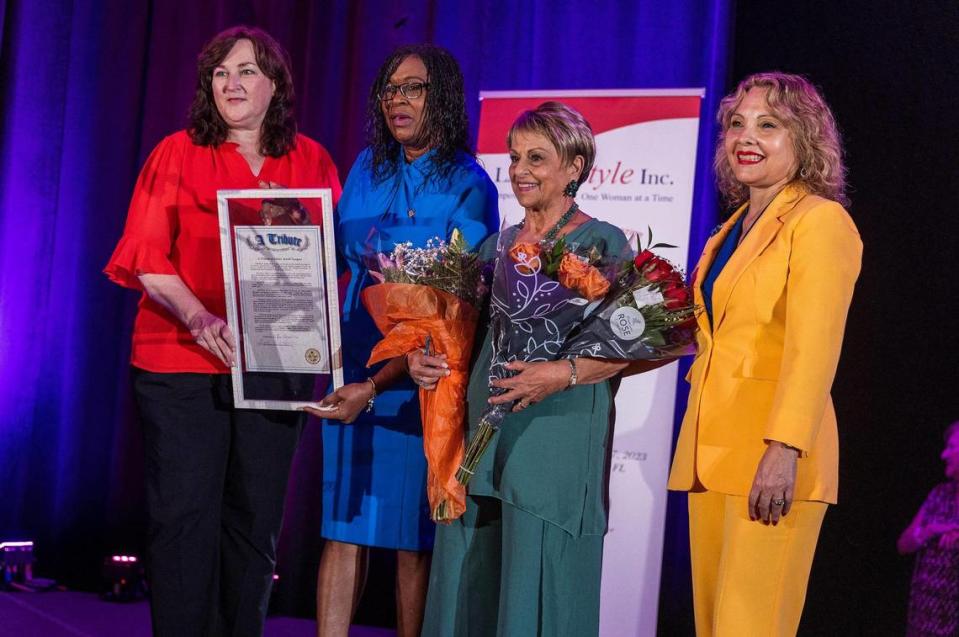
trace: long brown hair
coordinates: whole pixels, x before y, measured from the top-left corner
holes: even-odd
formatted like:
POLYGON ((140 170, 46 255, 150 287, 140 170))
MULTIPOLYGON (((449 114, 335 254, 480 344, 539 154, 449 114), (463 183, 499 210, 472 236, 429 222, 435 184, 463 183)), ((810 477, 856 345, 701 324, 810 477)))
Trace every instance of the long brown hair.
POLYGON ((276 88, 261 127, 259 151, 264 155, 275 157, 283 156, 294 148, 297 128, 293 112, 294 98, 290 59, 286 51, 266 32, 256 28, 244 26, 235 26, 218 34, 204 46, 198 57, 196 92, 189 111, 189 122, 188 134, 194 143, 201 146, 218 146, 227 140, 229 128, 216 107, 212 87, 213 70, 220 65, 238 41, 245 39, 252 43, 257 64, 264 74, 274 82, 276 88))

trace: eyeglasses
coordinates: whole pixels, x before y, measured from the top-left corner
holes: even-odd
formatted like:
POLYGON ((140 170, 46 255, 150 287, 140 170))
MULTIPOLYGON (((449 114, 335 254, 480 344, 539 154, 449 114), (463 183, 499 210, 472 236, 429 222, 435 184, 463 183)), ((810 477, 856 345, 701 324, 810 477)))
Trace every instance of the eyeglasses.
POLYGON ((378 98, 382 101, 389 101, 393 99, 398 91, 404 97, 408 99, 416 99, 422 96, 424 90, 429 87, 429 83, 425 82, 410 82, 397 86, 390 84, 385 85, 378 95, 378 98))

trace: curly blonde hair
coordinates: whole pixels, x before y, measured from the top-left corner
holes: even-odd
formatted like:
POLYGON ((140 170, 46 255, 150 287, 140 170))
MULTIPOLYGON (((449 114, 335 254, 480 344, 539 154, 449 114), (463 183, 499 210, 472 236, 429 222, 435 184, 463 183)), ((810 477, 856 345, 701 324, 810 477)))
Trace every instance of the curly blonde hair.
POLYGON ((721 101, 717 117, 720 128, 713 164, 719 190, 725 200, 733 206, 748 200, 748 187, 737 180, 727 159, 724 147, 724 141, 732 116, 748 91, 753 88, 765 88, 767 104, 787 128, 794 145, 798 169, 792 179, 802 183, 813 193, 848 206, 849 201, 846 195, 846 168, 844 164, 841 137, 833 114, 818 90, 809 80, 799 75, 777 72, 764 72, 748 76, 728 95, 721 101))

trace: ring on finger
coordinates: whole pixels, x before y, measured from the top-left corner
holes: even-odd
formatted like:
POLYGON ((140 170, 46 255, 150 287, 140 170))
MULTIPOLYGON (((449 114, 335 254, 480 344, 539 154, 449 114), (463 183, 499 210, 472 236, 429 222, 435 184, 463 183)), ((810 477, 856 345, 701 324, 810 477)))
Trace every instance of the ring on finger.
POLYGON ((772 499, 770 503, 776 506, 784 506, 785 502, 785 499, 772 499))

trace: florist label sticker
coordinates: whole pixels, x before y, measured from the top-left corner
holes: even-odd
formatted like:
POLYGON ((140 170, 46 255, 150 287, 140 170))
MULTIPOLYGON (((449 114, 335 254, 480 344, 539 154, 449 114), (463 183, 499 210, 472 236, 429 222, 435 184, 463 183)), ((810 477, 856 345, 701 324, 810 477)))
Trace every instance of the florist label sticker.
POLYGON ((637 339, 641 336, 645 329, 645 321, 639 310, 630 306, 626 306, 618 309, 612 313, 609 320, 611 329, 617 336, 620 340, 632 341, 637 339))
POLYGON ((650 287, 645 287, 633 291, 633 296, 638 308, 640 308, 661 303, 665 300, 663 296, 660 292, 654 290, 650 287))

